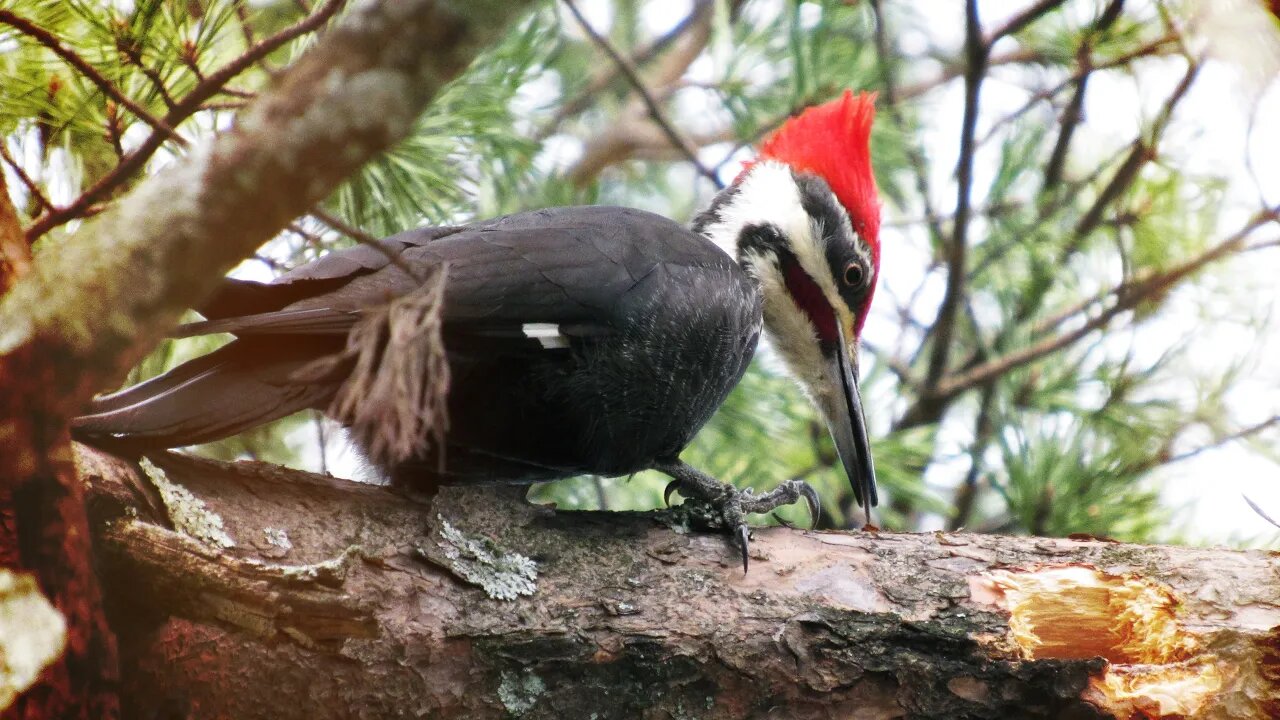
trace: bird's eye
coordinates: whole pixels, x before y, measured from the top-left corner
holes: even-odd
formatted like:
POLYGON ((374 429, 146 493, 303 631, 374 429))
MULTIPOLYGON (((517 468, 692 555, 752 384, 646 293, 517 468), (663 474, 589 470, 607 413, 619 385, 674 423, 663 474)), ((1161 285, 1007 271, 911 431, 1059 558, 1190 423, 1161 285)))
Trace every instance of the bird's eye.
POLYGON ((845 267, 843 278, 845 285, 851 288, 857 288, 861 286, 865 278, 865 272, 862 266, 856 262, 851 262, 845 267))

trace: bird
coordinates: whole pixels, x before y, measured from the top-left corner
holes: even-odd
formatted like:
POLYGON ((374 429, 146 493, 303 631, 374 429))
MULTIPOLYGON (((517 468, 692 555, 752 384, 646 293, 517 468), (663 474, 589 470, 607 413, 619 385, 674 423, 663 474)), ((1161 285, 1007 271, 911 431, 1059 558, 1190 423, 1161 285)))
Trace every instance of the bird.
POLYGON ((748 568, 749 529, 744 516, 805 500, 815 524, 821 506, 816 491, 797 478, 761 494, 735 488, 680 460, 681 453, 743 376, 765 331, 778 355, 825 420, 855 497, 870 520, 878 491, 859 389, 858 343, 880 274, 880 204, 869 153, 875 95, 849 91, 791 117, 761 142, 755 156, 688 226, 639 209, 599 206, 546 208, 458 226, 421 228, 328 254, 265 283, 230 278, 198 311, 206 319, 178 327, 176 337, 230 332, 234 341, 144 382, 98 398, 71 425, 76 439, 108 450, 139 452, 215 441, 308 408, 324 411, 350 427, 354 440, 390 482, 418 489, 448 484, 531 483, 581 475, 622 476, 653 469, 671 477, 663 499, 675 491, 715 507, 748 568), (448 375, 445 395, 432 400, 426 390, 431 372, 448 375), (437 338, 436 352, 422 349, 428 336, 437 338))

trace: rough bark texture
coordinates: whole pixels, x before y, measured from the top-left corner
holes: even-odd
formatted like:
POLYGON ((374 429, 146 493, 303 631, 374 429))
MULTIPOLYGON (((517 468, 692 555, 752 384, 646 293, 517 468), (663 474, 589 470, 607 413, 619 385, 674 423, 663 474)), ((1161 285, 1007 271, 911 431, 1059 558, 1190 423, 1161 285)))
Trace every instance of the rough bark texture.
POLYGON ((391 490, 252 463, 230 465, 170 455, 156 458, 150 481, 120 461, 86 450, 81 456, 113 623, 120 637, 125 711, 134 717, 341 718, 361 717, 576 718, 1266 718, 1280 716, 1280 571, 1275 554, 960 534, 816 533, 780 528, 756 531, 749 575, 722 536, 683 529, 680 513, 568 513, 527 505, 508 489, 447 489, 434 499, 406 497, 391 490))

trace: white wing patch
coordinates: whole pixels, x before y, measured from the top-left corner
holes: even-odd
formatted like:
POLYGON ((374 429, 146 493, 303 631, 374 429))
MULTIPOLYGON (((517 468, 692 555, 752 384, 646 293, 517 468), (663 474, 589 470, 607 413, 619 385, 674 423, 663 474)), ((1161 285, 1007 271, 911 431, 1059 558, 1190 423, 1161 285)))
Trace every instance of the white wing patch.
POLYGON ((537 340, 544 349, 562 349, 570 347, 568 339, 560 333, 559 325, 551 323, 524 323, 521 330, 527 338, 537 340))

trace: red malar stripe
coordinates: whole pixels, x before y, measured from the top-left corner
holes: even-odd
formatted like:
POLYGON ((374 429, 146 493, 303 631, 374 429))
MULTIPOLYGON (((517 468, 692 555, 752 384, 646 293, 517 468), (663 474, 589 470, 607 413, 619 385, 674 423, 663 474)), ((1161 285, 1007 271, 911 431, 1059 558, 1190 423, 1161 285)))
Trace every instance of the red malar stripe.
POLYGON ((783 262, 784 278, 787 289, 797 304, 805 313, 817 329, 819 337, 823 342, 838 342, 835 313, 816 282, 800 266, 797 261, 788 257, 783 262))

